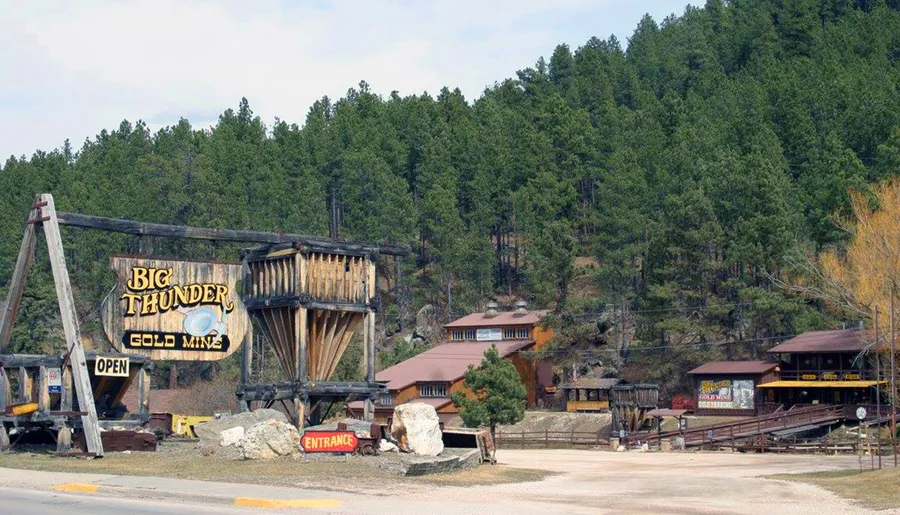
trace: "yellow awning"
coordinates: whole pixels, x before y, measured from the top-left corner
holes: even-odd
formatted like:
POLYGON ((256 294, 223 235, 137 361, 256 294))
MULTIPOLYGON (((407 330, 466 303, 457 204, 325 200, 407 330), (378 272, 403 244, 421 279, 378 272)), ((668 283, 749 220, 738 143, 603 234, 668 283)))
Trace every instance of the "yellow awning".
MULTIPOLYGON (((861 388, 870 387, 876 385, 879 381, 869 380, 841 381, 797 381, 781 380, 758 385, 757 388, 768 387, 792 387, 815 388, 861 388)), ((887 383, 887 381, 880 381, 881 385, 887 383)))

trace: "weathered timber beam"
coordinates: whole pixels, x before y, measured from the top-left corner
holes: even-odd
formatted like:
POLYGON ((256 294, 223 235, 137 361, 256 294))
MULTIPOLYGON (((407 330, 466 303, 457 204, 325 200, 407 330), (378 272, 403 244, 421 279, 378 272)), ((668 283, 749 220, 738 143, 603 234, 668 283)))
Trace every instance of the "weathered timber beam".
POLYGON ((380 383, 370 384, 362 382, 351 383, 327 382, 308 383, 304 385, 291 382, 284 382, 273 384, 249 385, 239 385, 236 394, 242 401, 260 401, 287 400, 308 395, 321 396, 331 396, 338 397, 350 395, 369 396, 387 392, 387 385, 380 383))
POLYGON ((307 309, 311 309, 335 311, 352 312, 367 313, 372 311, 372 307, 365 304, 356 303, 334 302, 308 301, 303 304, 307 309))
MULTIPOLYGON (((13 354, 0 354, 0 364, 5 367, 61 367, 63 360, 62 356, 56 355, 13 354)), ((149 364, 150 359, 143 355, 108 353, 101 354, 95 353, 86 353, 85 356, 87 361, 95 361, 98 355, 117 355, 123 357, 128 357, 131 363, 139 365, 149 364)))
POLYGON ((154 236, 267 244, 297 242, 310 249, 319 249, 324 252, 349 253, 372 253, 403 256, 410 254, 410 248, 401 245, 349 242, 305 235, 239 230, 204 228, 140 222, 74 213, 58 212, 58 223, 62 225, 145 236, 154 236))

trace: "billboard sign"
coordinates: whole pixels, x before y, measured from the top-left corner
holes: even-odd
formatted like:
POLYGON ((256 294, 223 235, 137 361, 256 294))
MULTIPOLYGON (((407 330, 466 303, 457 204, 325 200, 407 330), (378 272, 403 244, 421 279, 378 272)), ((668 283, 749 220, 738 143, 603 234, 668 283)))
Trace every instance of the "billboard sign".
POLYGON ((700 380, 698 396, 698 408, 715 409, 754 409, 754 380, 741 380, 718 378, 700 380))
POLYGON ((120 352, 144 355, 155 360, 207 361, 225 358, 239 348, 249 325, 248 315, 236 291, 237 282, 241 279, 241 265, 237 263, 216 263, 132 257, 113 257, 109 260, 118 280, 116 286, 104 301, 102 312, 104 329, 109 340, 120 352))

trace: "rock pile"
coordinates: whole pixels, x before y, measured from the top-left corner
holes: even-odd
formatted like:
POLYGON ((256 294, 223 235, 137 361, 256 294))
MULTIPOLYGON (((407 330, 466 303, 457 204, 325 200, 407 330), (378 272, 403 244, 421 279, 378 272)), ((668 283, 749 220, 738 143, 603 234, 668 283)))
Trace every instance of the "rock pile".
POLYGON ((207 422, 193 427, 200 440, 199 449, 202 455, 217 455, 232 459, 270 459, 280 456, 291 456, 300 452, 299 444, 300 436, 296 429, 288 423, 286 416, 279 411, 268 409, 261 409, 207 422))

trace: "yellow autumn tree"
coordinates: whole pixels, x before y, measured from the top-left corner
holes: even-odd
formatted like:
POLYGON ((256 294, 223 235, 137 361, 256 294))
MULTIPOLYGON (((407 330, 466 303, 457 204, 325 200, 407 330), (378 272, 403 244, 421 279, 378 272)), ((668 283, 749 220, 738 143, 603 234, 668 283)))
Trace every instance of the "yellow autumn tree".
POLYGON ((882 329, 887 329, 891 295, 895 296, 895 309, 900 308, 896 298, 900 290, 900 179, 894 179, 875 186, 870 194, 857 191, 851 193, 852 216, 839 219, 839 224, 851 234, 851 241, 844 251, 833 250, 822 253, 818 259, 822 277, 827 283, 822 287, 832 290, 825 300, 837 301, 866 318, 871 317, 876 307, 883 316, 879 321, 882 329))

